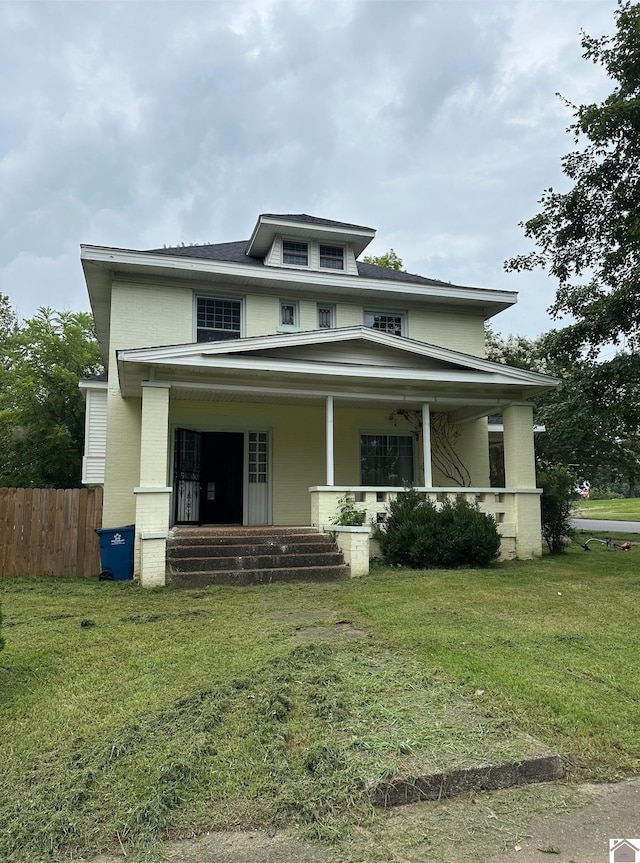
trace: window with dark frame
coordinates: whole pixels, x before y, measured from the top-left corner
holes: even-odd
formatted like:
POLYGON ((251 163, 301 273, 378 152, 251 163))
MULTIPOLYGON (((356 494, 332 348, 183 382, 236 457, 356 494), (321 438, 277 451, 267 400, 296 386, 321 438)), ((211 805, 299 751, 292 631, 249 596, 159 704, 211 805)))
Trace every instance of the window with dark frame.
POLYGON ((344 251, 343 247, 326 245, 320 244, 319 250, 320 258, 320 267, 324 268, 344 270, 344 251))
POLYGON ((241 301, 226 299, 206 297, 197 297, 197 313, 196 334, 197 342, 221 341, 241 338, 241 301))
POLYGON ((297 325, 297 306, 295 303, 287 301, 281 301, 280 306, 280 325, 283 326, 293 327, 297 325))
POLYGON ((364 320, 366 326, 380 331, 399 336, 403 335, 404 322, 405 314, 393 314, 371 311, 365 311, 364 320))
POLYGON ((288 241, 283 241, 283 263, 298 266, 308 266, 309 255, 307 243, 288 241))
POLYGON ((363 486, 383 486, 400 487, 413 484, 414 478, 414 443, 412 435, 366 434, 361 434, 360 439, 361 471, 361 481, 363 486))
POLYGON ((319 304, 317 308, 318 318, 318 329, 330 329, 335 327, 335 307, 332 305, 321 305, 319 304))

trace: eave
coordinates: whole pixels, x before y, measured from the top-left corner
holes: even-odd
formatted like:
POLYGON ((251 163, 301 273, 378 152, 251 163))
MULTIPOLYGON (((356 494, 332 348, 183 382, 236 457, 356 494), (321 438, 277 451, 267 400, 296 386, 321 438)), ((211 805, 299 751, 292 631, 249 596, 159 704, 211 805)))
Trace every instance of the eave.
POLYGON ((274 240, 277 235, 287 235, 306 240, 319 240, 324 243, 335 244, 350 244, 357 258, 375 237, 375 230, 370 228, 355 226, 346 227, 337 225, 330 226, 283 219, 276 219, 270 216, 261 215, 258 220, 248 243, 246 253, 252 256, 264 257, 272 246, 274 240))
POLYGON ((98 246, 81 245, 81 260, 95 321, 97 335, 105 365, 108 361, 107 353, 109 340, 111 285, 117 278, 159 283, 172 281, 204 290, 221 284, 245 290, 276 295, 285 291, 303 297, 334 299, 346 298, 364 303, 384 303, 404 307, 436 306, 469 310, 481 314, 486 320, 517 303, 517 292, 463 286, 406 282, 368 278, 340 273, 330 273, 207 260, 98 246))

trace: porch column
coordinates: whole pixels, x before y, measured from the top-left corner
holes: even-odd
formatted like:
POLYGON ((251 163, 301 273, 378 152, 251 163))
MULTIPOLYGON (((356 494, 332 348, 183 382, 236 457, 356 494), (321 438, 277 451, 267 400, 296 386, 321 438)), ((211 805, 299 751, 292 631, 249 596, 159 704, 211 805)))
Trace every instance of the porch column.
POLYGON ((503 421, 505 476, 505 487, 510 488, 536 488, 533 422, 533 409, 530 404, 516 403, 503 409, 503 421))
POLYGON ((141 443, 140 452, 140 485, 133 490, 136 497, 136 533, 135 568, 142 586, 157 586, 165 584, 166 564, 166 541, 169 524, 169 508, 171 488, 167 486, 169 411, 169 384, 144 380, 142 387, 141 443))
POLYGON ((334 486, 334 411, 333 396, 326 396, 326 486, 334 486))
POLYGON ((533 418, 533 407, 528 403, 514 403, 503 410, 504 459, 505 463, 505 487, 515 489, 514 502, 514 515, 516 538, 516 556, 521 559, 526 559, 541 556, 542 548, 540 506, 539 493, 517 493, 521 490, 531 490, 536 488, 533 418))
POLYGON ((424 487, 431 488, 433 484, 432 475, 431 452, 430 415, 430 407, 428 403, 422 405, 422 432, 423 454, 424 476, 424 487))

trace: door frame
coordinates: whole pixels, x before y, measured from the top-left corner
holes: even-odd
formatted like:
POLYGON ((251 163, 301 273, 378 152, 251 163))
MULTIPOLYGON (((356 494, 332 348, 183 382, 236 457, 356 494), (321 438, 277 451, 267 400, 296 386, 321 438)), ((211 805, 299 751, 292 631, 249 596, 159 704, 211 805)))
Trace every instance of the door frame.
POLYGON ((227 424, 221 423, 212 426, 208 423, 184 421, 180 422, 171 422, 169 428, 169 484, 172 489, 170 507, 170 526, 175 526, 175 447, 176 433, 178 429, 185 429, 203 434, 220 432, 239 433, 243 435, 243 445, 244 449, 242 489, 243 493, 243 506, 242 525, 247 527, 249 484, 249 432, 256 432, 267 433, 267 525, 273 524, 273 427, 253 422, 244 424, 236 422, 227 424))

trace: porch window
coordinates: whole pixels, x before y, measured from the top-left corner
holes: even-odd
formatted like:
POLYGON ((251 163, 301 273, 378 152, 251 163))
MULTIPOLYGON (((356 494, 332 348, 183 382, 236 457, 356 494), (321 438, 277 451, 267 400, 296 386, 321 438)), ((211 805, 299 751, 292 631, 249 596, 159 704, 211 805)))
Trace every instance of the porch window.
POLYGON ((361 468, 361 483, 365 486, 404 486, 414 483, 414 441, 412 435, 362 434, 360 438, 361 468))
POLYGON ((404 312, 390 312, 374 310, 365 310, 364 315, 364 320, 365 326, 371 328, 394 335, 400 336, 404 335, 406 316, 404 312))
POLYGON ((237 339, 241 337, 241 301, 228 299, 205 297, 197 297, 197 342, 219 341, 237 339))

